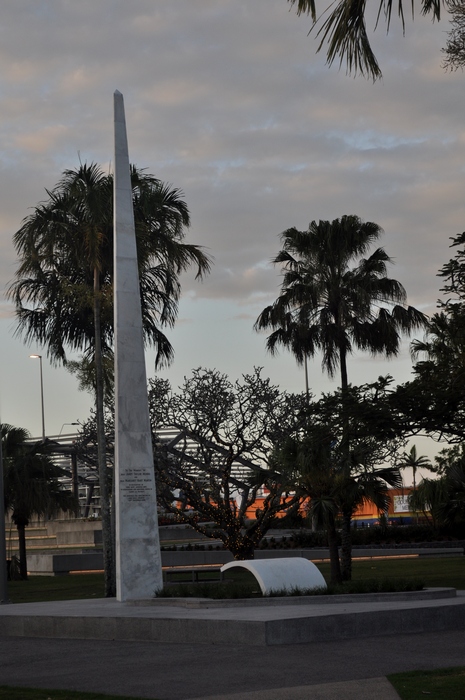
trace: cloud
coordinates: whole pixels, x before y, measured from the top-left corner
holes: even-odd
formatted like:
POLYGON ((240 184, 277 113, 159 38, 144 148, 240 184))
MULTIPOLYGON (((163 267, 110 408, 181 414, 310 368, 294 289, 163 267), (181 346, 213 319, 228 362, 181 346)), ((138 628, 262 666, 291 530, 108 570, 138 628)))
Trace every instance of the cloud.
POLYGON ((0 303, 0 318, 5 319, 12 319, 14 316, 14 307, 11 305, 7 303, 0 303))
POLYGON ((56 125, 47 126, 37 131, 18 134, 14 139, 14 145, 18 148, 34 154, 42 154, 47 152, 52 149, 59 148, 61 143, 64 143, 69 133, 68 128, 61 124, 56 125))
MULTIPOLYGON (((396 263, 390 272, 406 286, 411 302, 433 311, 441 284, 435 273, 450 256, 449 237, 463 230, 465 218, 465 133, 460 74, 445 74, 440 67, 445 24, 435 25, 420 16, 408 21, 405 39, 397 19, 386 37, 382 25, 372 38, 385 76, 377 85, 326 67, 323 54, 315 54, 317 43, 308 33, 310 21, 289 10, 286 0, 185 0, 98 0, 21 0, 2 7, 2 45, 0 49, 0 95, 2 115, 0 126, 0 286, 3 290, 17 268, 12 236, 22 220, 58 181, 63 170, 77 166, 80 160, 109 164, 113 159, 112 94, 117 87, 125 97, 131 160, 184 191, 193 221, 186 240, 202 245, 216 260, 211 274, 201 285, 189 274, 182 277, 187 306, 181 310, 183 332, 194 333, 193 309, 228 305, 227 317, 234 320, 235 337, 243 346, 243 361, 261 365, 262 342, 247 350, 254 318, 279 293, 280 273, 269 262, 280 248, 280 233, 292 225, 304 230, 312 220, 333 219, 349 212, 378 223, 386 232, 381 242, 396 263)), ((205 328, 197 343, 203 361, 209 331, 205 328)), ((240 354, 231 352, 231 366, 240 354)), ((183 363, 181 350, 175 362, 183 363)))

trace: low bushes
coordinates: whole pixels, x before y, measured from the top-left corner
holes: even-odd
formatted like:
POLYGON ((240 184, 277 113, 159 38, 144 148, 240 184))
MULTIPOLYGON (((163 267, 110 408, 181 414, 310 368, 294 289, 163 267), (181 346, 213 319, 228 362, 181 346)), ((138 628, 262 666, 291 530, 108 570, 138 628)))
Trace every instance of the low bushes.
MULTIPOLYGON (((398 526, 394 525, 385 527, 379 526, 352 529, 352 544, 356 546, 382 545, 415 544, 438 542, 454 542, 465 538, 465 528, 461 527, 434 529, 426 525, 418 525, 398 526)), ((304 548, 309 547, 327 547, 327 537, 324 531, 313 532, 309 530, 301 529, 285 537, 272 537, 260 543, 260 549, 290 547, 304 548)))
MULTIPOLYGON (((164 587, 157 597, 170 598, 175 597, 225 599, 259 598, 263 597, 257 581, 245 580, 243 581, 211 582, 203 582, 188 584, 175 584, 164 587)), ((349 581, 337 586, 329 584, 327 589, 323 588, 313 589, 296 589, 291 592, 281 591, 272 592, 269 597, 286 596, 306 596, 352 594, 416 591, 424 589, 424 582, 418 579, 404 579, 384 578, 382 579, 370 579, 349 581)))

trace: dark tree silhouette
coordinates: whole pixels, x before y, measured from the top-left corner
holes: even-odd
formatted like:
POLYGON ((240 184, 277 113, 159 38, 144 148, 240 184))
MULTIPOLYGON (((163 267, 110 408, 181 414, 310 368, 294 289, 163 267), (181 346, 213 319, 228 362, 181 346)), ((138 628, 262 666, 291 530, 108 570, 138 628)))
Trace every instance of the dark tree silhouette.
POLYGON ((65 476, 65 472, 54 464, 50 457, 42 451, 46 448, 42 442, 35 443, 28 442, 30 436, 27 430, 2 423, 1 431, 4 471, 5 512, 10 512, 12 521, 17 526, 19 545, 19 563, 21 579, 27 580, 27 566, 25 529, 34 515, 38 517, 55 515, 60 511, 75 510, 77 505, 73 494, 61 487, 59 476, 65 476))
MULTIPOLYGON (((45 346, 52 361, 67 363, 66 348, 84 351, 84 365, 93 364, 98 437, 99 471, 105 574, 105 595, 114 595, 116 586, 113 557, 110 512, 110 485, 105 456, 104 397, 105 359, 112 355, 113 327, 113 176, 102 171, 97 164, 84 165, 75 170, 66 170, 57 186, 48 195, 48 200, 35 208, 15 234, 14 241, 19 257, 19 267, 8 293, 15 303, 19 334, 29 343, 33 341, 45 346)), ((189 213, 181 192, 166 185, 152 176, 132 166, 131 173, 143 323, 146 342, 157 349, 157 364, 171 361, 174 349, 160 328, 174 325, 181 290, 179 274, 194 264, 200 278, 209 271, 210 260, 199 247, 185 242, 185 230, 189 223, 189 213)))

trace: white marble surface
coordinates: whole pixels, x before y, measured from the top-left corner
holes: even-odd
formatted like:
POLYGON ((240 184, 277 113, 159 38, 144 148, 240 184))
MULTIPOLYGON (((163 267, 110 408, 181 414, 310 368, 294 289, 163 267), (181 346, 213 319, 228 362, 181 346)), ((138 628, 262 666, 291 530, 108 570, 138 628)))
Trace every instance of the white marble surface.
POLYGON ((274 559, 235 561, 227 563, 221 568, 222 572, 234 568, 245 568, 253 574, 259 583, 263 595, 267 595, 274 591, 284 591, 291 592, 296 589, 306 590, 320 588, 326 589, 327 585, 323 576, 317 567, 309 560, 299 557, 285 557, 287 558, 274 559))
POLYGON ((114 95, 115 127, 114 226, 115 270, 114 286, 115 328, 115 478, 117 598, 120 602, 153 596, 163 585, 157 516, 152 447, 147 398, 147 387, 133 210, 123 96, 117 90, 114 95))

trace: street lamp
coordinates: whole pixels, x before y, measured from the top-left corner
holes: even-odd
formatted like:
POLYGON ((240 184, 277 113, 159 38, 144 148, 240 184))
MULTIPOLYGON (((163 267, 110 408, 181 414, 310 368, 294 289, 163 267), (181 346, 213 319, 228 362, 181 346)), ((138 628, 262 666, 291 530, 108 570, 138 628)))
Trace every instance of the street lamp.
POLYGON ((7 572, 7 556, 6 551, 5 528, 4 492, 3 473, 2 436, 0 433, 0 605, 9 603, 8 595, 7 572))
POLYGON ((40 359, 40 377, 41 399, 42 425, 42 442, 45 442, 45 428, 44 405, 43 381, 42 364, 42 356, 37 354, 31 354, 29 357, 33 359, 40 359))

